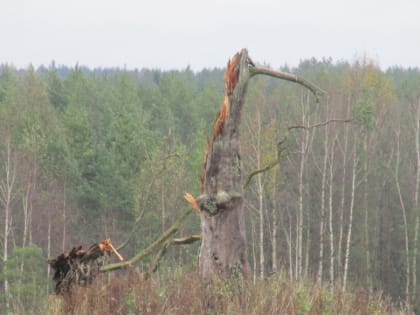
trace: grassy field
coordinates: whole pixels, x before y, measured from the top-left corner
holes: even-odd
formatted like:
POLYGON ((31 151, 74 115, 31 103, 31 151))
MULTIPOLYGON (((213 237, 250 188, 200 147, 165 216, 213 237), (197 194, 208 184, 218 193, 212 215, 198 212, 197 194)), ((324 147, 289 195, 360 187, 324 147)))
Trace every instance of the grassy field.
MULTIPOLYGON (((74 290, 71 295, 64 298, 52 294, 44 303, 44 314, 53 315, 61 314, 92 315, 122 314, 126 315, 149 314, 284 314, 292 315, 297 314, 334 314, 414 314, 409 309, 391 302, 391 300, 377 293, 370 293, 360 289, 344 293, 340 289, 316 285, 312 281, 298 282, 289 280, 282 274, 275 275, 265 280, 259 280, 254 284, 245 282, 240 279, 227 281, 219 281, 208 287, 200 281, 195 272, 185 272, 178 269, 163 276, 156 274, 152 278, 145 280, 142 274, 134 272, 117 276, 105 276, 90 286, 74 290)), ((21 314, 31 314, 27 309, 21 314)))

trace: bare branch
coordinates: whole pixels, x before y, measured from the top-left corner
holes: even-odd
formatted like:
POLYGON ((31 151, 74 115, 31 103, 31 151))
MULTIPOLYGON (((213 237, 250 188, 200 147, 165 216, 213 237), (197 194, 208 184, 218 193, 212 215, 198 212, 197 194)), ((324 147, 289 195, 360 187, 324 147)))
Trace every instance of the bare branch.
POLYGON ((280 153, 278 157, 275 161, 273 161, 264 167, 260 169, 254 171, 250 173, 247 177, 244 185, 243 186, 244 190, 245 189, 248 187, 251 180, 255 175, 266 172, 273 168, 278 164, 280 163, 280 153))
POLYGON ((159 266, 160 261, 162 258, 166 253, 167 249, 172 245, 181 245, 194 243, 196 241, 201 240, 201 236, 200 234, 196 234, 186 237, 173 239, 166 241, 154 258, 150 266, 149 270, 146 274, 146 278, 150 276, 150 274, 156 272, 159 266))
POLYGON ((194 243, 196 241, 201 240, 201 235, 199 234, 193 234, 193 235, 186 237, 173 239, 171 242, 172 244, 177 245, 181 245, 194 243))
MULTIPOLYGON (((254 171, 250 173, 247 177, 243 186, 245 190, 248 186, 252 178, 256 175, 270 170, 278 164, 280 163, 281 154, 282 150, 281 149, 281 145, 286 139, 288 135, 288 132, 285 137, 277 144, 277 159, 271 162, 264 167, 260 169, 254 171)), ((290 126, 286 129, 289 131, 295 129, 301 129, 308 130, 319 127, 325 126, 331 123, 337 123, 335 122, 343 123, 347 123, 352 121, 352 119, 330 119, 330 120, 320 123, 308 126, 302 125, 298 125, 290 126)))
POLYGON ((290 126, 289 125, 288 130, 297 129, 302 129, 309 130, 314 128, 321 127, 327 125, 331 123, 337 122, 344 123, 352 122, 352 119, 330 119, 330 120, 320 123, 308 126, 302 125, 298 125, 290 126))
POLYGON ((308 89, 315 95, 317 99, 322 94, 326 95, 328 93, 323 90, 314 84, 297 75, 280 71, 276 71, 268 68, 260 67, 250 67, 249 69, 251 77, 258 74, 271 76, 272 77, 300 84, 308 89))
POLYGON ((193 210, 190 208, 183 212, 179 218, 175 221, 173 225, 169 228, 156 240, 146 248, 130 259, 126 261, 106 265, 100 268, 100 272, 106 272, 114 270, 127 268, 132 267, 139 261, 145 257, 149 255, 158 247, 163 243, 169 239, 172 235, 176 233, 183 222, 193 210))

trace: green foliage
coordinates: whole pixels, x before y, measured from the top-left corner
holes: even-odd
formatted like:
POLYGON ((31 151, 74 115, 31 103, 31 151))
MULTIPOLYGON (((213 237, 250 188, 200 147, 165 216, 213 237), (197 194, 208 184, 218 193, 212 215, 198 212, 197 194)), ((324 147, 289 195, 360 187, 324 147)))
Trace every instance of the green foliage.
POLYGON ((312 307, 313 307, 310 295, 307 293, 306 289, 303 285, 299 285, 297 289, 297 294, 298 314, 304 315, 306 314, 310 314, 312 307))
POLYGON ((45 277, 44 272, 46 268, 46 258, 43 254, 41 248, 33 244, 24 248, 15 247, 9 257, 1 274, 1 279, 8 279, 10 286, 10 295, 15 312, 27 308, 39 309, 42 305, 43 299, 45 299, 47 292, 47 284, 50 280, 45 277))
POLYGON ((367 132, 371 131, 375 128, 376 122, 375 112, 374 97, 373 93, 367 88, 363 88, 361 92, 359 99, 355 105, 352 109, 352 117, 355 122, 363 127, 363 129, 367 132))
MULTIPOLYGON (((62 251, 63 234, 66 238, 64 249, 79 243, 89 244, 109 236, 118 245, 133 228, 137 233, 122 254, 127 257, 144 248, 175 220, 186 204, 182 197, 185 192, 198 193, 204 151, 223 98, 223 69, 205 70, 195 73, 188 69, 180 71, 140 70, 136 71, 56 67, 53 63, 47 71, 19 70, 9 66, 0 66, 0 168, 6 156, 5 139, 10 139, 16 178, 11 206, 13 240, 9 238, 10 272, 14 295, 19 303, 29 305, 36 294, 44 292, 46 275, 45 260, 41 266, 26 264, 33 259, 19 252, 22 241, 25 220, 21 203, 27 199, 32 218, 30 225, 33 241, 47 251, 47 232, 51 237, 51 254, 55 255, 62 251), (23 273, 28 272, 27 283, 21 276, 19 259, 25 261, 23 273), (25 285, 21 288, 15 285, 20 281, 25 285), (11 253, 15 245, 18 252, 11 253)), ((336 244, 341 223, 347 232, 352 158, 351 149, 357 147, 357 183, 361 182, 364 162, 369 161, 368 185, 357 185, 355 200, 355 215, 350 264, 351 280, 361 284, 366 278, 366 255, 363 205, 364 193, 368 192, 368 236, 374 286, 397 299, 403 299, 405 284, 403 250, 403 227, 395 185, 394 169, 396 131, 400 130, 401 148, 400 175, 403 198, 406 202, 411 245, 414 230, 416 209, 412 204, 415 182, 415 108, 418 103, 420 74, 418 69, 392 69, 384 73, 374 65, 364 62, 334 64, 331 59, 302 61, 298 68, 285 70, 302 74, 329 92, 328 108, 323 99, 318 106, 299 86, 266 78, 253 78, 250 84, 243 118, 241 163, 244 175, 256 170, 256 149, 261 152, 261 168, 276 160, 278 142, 284 138, 289 126, 315 125, 328 119, 354 118, 350 125, 329 124, 330 146, 335 140, 335 158, 327 162, 333 166, 332 200, 333 210, 333 228, 336 244), (261 147, 256 148, 256 110, 261 116, 261 147), (343 222, 340 218, 341 188, 345 192, 343 222), (347 164, 343 165, 345 141, 348 141, 347 164), (366 139, 369 150, 363 151, 361 138, 366 139), (343 169, 347 172, 343 187, 341 177, 343 169)), ((288 132, 287 151, 280 161, 280 166, 262 175, 265 235, 266 270, 270 270, 272 226, 271 218, 274 211, 277 216, 277 245, 282 267, 294 269, 295 256, 288 260, 289 253, 295 254, 294 240, 296 233, 299 165, 302 135, 307 131, 293 129, 288 132)), ((308 275, 317 270, 319 247, 318 237, 320 218, 314 211, 320 204, 320 167, 324 156, 323 133, 320 128, 310 129, 304 173, 304 248, 308 256, 308 275)), ((281 305, 282 293, 293 287, 291 312, 337 314, 336 295, 303 285, 293 286, 284 281, 270 282, 270 290, 261 284, 243 296, 253 299, 248 313, 279 313, 273 305, 281 305)), ((156 311, 156 303, 174 303, 182 299, 191 310, 202 311, 199 296, 190 301, 184 287, 200 292, 181 272, 177 284, 159 285, 157 293, 152 289, 144 307, 138 299, 140 288, 135 288, 121 300, 127 313, 146 312, 148 307, 156 311)), ((198 244, 169 250, 159 270, 182 265, 195 266, 197 262, 198 244)), ((254 211, 258 196, 250 185, 246 198, 245 223, 258 229, 254 211)), ((178 234, 185 235, 199 232, 199 216, 190 216, 178 234)), ((228 283, 218 289, 222 298, 235 298, 235 288, 228 283)), ((249 229, 249 243, 257 240, 258 231, 249 229)), ((337 280, 342 273, 342 266, 336 261, 335 269, 337 280)), ((0 204, 0 227, 3 232, 3 208, 0 204)), ((222 309, 234 313, 235 306, 229 305, 222 309)), ((375 299, 369 311, 380 307, 375 299)), ((4 171, 1 167, 0 182, 4 180, 4 171)), ((329 255, 326 243, 325 259, 329 255)), ((149 261, 143 261, 145 270, 149 261)))

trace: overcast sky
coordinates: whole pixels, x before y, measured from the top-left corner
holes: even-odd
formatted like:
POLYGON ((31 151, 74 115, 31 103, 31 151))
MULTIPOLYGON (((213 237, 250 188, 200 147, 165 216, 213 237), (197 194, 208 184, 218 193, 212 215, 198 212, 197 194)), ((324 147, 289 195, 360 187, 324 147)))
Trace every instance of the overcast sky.
POLYGON ((299 61, 313 57, 317 58, 332 57, 334 61, 345 60, 350 62, 365 55, 374 59, 383 69, 393 65, 420 67, 420 0, 354 0, 350 1, 324 0, 140 0, 0 0, 0 63, 9 63, 18 67, 48 65, 54 60, 59 65, 73 66, 77 63, 91 67, 110 67, 180 69, 189 66, 196 70, 215 67, 224 67, 229 57, 245 46, 254 61, 277 67, 286 64, 297 67, 299 61))

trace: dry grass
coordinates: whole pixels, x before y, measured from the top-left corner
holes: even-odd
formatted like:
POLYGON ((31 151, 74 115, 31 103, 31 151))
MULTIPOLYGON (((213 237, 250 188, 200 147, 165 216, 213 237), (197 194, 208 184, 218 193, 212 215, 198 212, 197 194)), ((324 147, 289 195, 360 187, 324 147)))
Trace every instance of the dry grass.
POLYGON ((378 294, 371 294, 362 290, 357 290, 351 293, 344 293, 338 290, 318 286, 310 283, 299 283, 291 281, 280 275, 266 280, 258 281, 255 285, 247 284, 240 280, 228 281, 221 281, 209 286, 204 285, 194 272, 186 273, 176 270, 169 275, 162 277, 156 276, 148 280, 144 279, 141 274, 133 273, 115 276, 111 279, 104 278, 87 288, 78 288, 69 296, 64 299, 50 297, 47 314, 51 315, 62 314, 87 315, 150 314, 186 314, 286 314, 290 315, 321 314, 330 315, 341 314, 361 315, 370 314, 414 314, 406 309, 398 308, 388 299, 378 294))

